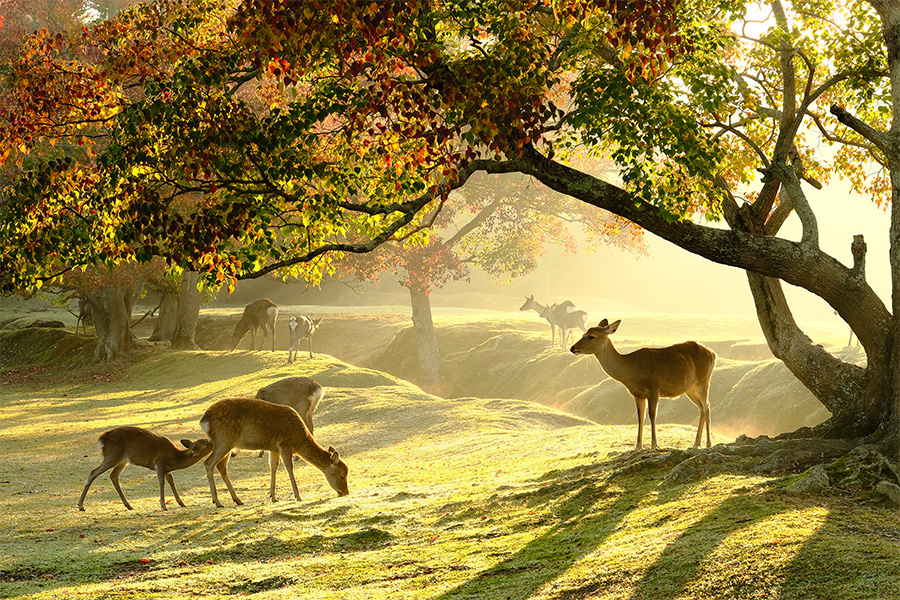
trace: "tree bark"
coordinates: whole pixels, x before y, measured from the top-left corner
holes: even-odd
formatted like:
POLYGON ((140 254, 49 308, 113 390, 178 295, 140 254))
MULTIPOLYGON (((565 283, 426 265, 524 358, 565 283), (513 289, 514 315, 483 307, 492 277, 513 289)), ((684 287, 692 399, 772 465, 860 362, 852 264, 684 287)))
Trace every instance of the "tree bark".
POLYGON ((176 324, 172 339, 172 347, 182 349, 197 349, 195 338, 201 303, 201 291, 198 287, 199 273, 192 271, 185 271, 182 276, 180 292, 177 305, 177 311, 176 324))
POLYGON ((136 347, 137 339, 131 329, 131 316, 138 286, 133 285, 109 285, 96 292, 87 294, 87 298, 92 307, 94 322, 98 340, 94 355, 95 361, 113 360, 131 351, 136 347))
POLYGON ((170 293, 164 293, 160 303, 160 307, 156 323, 152 334, 148 341, 172 341, 175 334, 178 303, 177 295, 170 293))
POLYGON ((432 392, 436 391, 440 374, 441 358, 438 349, 434 328, 430 303, 430 297, 424 288, 410 285, 409 290, 411 299, 413 328, 415 334, 419 364, 419 375, 417 383, 425 390, 432 392))

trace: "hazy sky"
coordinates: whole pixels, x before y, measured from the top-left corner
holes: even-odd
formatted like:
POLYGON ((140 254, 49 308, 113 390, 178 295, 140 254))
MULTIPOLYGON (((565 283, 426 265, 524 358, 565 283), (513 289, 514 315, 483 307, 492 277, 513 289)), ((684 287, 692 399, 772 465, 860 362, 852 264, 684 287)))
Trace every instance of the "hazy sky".
MULTIPOLYGON (((593 299, 602 304, 603 298, 644 310, 662 312, 741 315, 756 315, 744 272, 736 268, 719 265, 685 251, 647 232, 649 257, 637 258, 628 253, 604 247, 597 248, 597 252, 566 256, 553 252, 543 260, 539 271, 510 285, 499 286, 504 293, 534 293, 539 301, 559 301, 567 297, 593 299)), ((818 218, 822 249, 846 265, 852 265, 850 246, 854 234, 864 234, 867 245, 867 279, 889 307, 890 291, 888 252, 888 236, 889 216, 867 199, 851 195, 847 183, 835 180, 820 192, 805 185, 809 200, 818 218)), ((786 291, 796 318, 800 321, 832 321, 837 319, 829 305, 802 289, 786 285, 786 291)), ((800 225, 795 215, 783 228, 785 238, 799 239, 800 225)))

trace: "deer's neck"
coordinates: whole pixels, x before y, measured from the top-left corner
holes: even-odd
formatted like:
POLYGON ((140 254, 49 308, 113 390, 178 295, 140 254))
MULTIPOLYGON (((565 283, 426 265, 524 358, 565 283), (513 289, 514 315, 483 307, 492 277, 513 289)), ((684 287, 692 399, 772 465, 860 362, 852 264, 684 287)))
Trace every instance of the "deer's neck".
POLYGON ((606 342, 599 351, 594 354, 603 369, 609 376, 618 381, 623 381, 630 371, 627 360, 616 350, 611 341, 607 339, 606 342))
POLYGON ((299 453, 307 462, 323 471, 330 466, 333 461, 329 452, 323 448, 316 442, 312 438, 308 438, 306 442, 301 447, 299 453))

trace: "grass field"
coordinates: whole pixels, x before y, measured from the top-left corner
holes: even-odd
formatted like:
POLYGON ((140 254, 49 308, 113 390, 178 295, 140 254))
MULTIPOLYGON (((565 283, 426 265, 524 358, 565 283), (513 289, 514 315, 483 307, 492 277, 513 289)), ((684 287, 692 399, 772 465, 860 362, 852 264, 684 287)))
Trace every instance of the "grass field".
MULTIPOLYGON (((315 467, 297 468, 302 502, 293 501, 284 471, 279 473, 279 503, 268 502, 267 462, 245 451, 231 460, 232 476, 246 506, 212 507, 202 463, 174 474, 187 508, 171 503, 169 512, 159 511, 155 474, 132 465, 122 474, 123 489, 136 510, 125 511, 105 474, 94 483, 81 513, 74 507, 88 472, 100 462, 96 436, 115 425, 140 425, 175 439, 200 437, 198 418, 215 398, 254 394, 259 387, 299 372, 278 353, 173 352, 159 349, 78 381, 67 376, 49 377, 40 385, 13 382, 0 390, 3 416, 0 432, 0 596, 14 598, 347 598, 597 598, 652 599, 703 598, 891 599, 900 591, 900 515, 862 495, 834 491, 825 496, 786 493, 790 479, 736 473, 701 478, 687 484, 665 484, 666 468, 616 474, 634 439, 634 426, 604 427, 527 401, 468 398, 444 401, 381 372, 353 367, 323 354, 301 365, 327 389, 316 418, 319 442, 337 447, 350 467, 351 495, 338 499, 315 467)), ((663 445, 685 448, 693 441, 693 426, 660 426, 663 445)))

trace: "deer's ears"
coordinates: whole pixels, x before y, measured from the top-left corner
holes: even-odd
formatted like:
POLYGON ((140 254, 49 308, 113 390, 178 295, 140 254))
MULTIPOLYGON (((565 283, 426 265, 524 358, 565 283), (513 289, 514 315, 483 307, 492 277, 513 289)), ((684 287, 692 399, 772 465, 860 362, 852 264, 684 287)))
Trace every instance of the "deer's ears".
POLYGON ((188 439, 184 439, 180 440, 180 442, 184 447, 190 449, 192 446, 192 441, 188 439))
POLYGON ((324 318, 325 317, 321 317, 321 318, 313 320, 312 322, 317 326, 321 323, 324 318))
POLYGON ((341 461, 340 460, 340 456, 338 452, 332 447, 329 447, 328 450, 332 463, 332 464, 336 464, 341 461))
POLYGON ((622 320, 618 320, 610 324, 605 317, 598 325, 599 328, 607 329, 606 333, 611 334, 615 332, 618 328, 622 320))

